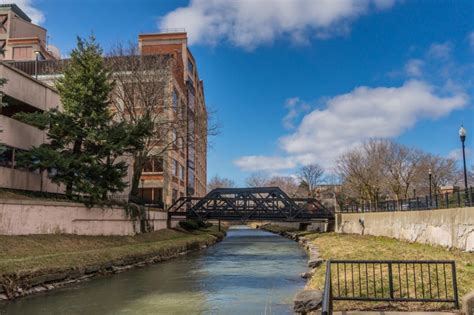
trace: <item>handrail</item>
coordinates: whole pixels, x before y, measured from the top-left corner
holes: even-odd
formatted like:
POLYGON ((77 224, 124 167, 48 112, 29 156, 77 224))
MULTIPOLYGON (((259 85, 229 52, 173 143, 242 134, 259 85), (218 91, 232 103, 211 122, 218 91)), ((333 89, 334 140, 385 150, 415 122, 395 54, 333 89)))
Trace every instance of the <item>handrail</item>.
POLYGON ((331 269, 331 260, 327 260, 326 267, 325 282, 323 295, 322 306, 322 315, 332 315, 333 311, 332 290, 331 269))

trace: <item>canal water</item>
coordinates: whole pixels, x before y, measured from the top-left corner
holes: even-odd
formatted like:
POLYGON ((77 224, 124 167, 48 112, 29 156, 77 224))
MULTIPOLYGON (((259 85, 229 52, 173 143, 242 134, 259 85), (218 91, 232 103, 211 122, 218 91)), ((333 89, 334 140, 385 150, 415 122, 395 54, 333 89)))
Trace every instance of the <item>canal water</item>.
POLYGON ((137 269, 109 277, 99 278, 70 287, 39 295, 22 298, 6 304, 0 304, 0 314, 169 314, 292 314, 292 299, 295 293, 304 287, 305 282, 299 275, 306 270, 306 255, 297 243, 267 232, 240 226, 230 229, 226 238, 220 243, 205 250, 141 269, 137 269))

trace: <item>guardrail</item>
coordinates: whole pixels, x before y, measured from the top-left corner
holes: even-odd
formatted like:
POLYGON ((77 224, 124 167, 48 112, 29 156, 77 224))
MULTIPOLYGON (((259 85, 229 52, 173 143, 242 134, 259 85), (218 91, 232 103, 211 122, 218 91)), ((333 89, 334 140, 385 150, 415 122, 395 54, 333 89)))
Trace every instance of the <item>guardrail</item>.
POLYGON ((451 192, 441 193, 443 194, 435 193, 428 195, 398 200, 375 200, 371 202, 357 201, 353 201, 343 206, 339 212, 348 213, 371 212, 404 211, 408 211, 427 210, 465 207, 474 206, 474 190, 472 186, 470 188, 462 190, 458 189, 451 192))
POLYGON ((455 261, 447 261, 425 260, 421 261, 413 260, 328 260, 326 264, 326 274, 322 306, 322 315, 332 315, 333 301, 347 301, 426 302, 453 303, 455 308, 459 308, 455 261))

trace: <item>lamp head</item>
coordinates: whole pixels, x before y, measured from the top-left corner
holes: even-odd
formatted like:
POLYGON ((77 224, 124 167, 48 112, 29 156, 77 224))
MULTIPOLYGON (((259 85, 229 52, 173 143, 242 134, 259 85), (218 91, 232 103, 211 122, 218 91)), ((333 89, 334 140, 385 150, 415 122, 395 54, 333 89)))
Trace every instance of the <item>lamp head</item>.
POLYGON ((461 141, 464 141, 466 137, 467 132, 465 128, 462 125, 461 128, 459 130, 459 135, 461 139, 461 141))

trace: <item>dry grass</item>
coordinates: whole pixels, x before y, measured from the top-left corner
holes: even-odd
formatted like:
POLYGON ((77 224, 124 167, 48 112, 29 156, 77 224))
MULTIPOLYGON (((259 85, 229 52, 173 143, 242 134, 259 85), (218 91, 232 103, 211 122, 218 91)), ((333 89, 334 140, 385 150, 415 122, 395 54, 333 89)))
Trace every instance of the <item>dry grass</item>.
POLYGON ((162 230, 151 233, 134 236, 88 236, 66 235, 41 235, 19 236, 0 236, 0 276, 8 274, 15 274, 32 273, 40 271, 58 270, 84 267, 90 265, 106 263, 114 260, 135 256, 155 254, 164 254, 178 247, 185 247, 198 241, 204 242, 219 234, 215 226, 207 230, 202 230, 191 233, 178 230, 162 230))
MULTIPOLYGON (((461 250, 448 250, 442 247, 425 245, 416 243, 410 243, 389 238, 381 237, 328 233, 326 234, 315 234, 308 236, 314 244, 318 246, 321 256, 326 259, 349 259, 372 260, 452 260, 456 261, 457 276, 459 292, 460 297, 474 289, 474 254, 460 251, 461 250)), ((390 308, 403 310, 408 308, 425 310, 430 309, 445 309, 453 306, 452 305, 440 304, 401 303, 388 305, 384 303, 339 302, 334 305, 338 310, 357 309, 365 309, 390 308)), ((309 283, 309 287, 322 289, 324 285, 324 277, 325 267, 319 269, 309 283)))

